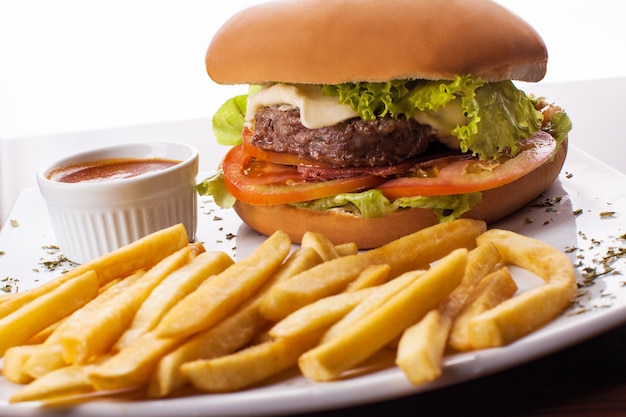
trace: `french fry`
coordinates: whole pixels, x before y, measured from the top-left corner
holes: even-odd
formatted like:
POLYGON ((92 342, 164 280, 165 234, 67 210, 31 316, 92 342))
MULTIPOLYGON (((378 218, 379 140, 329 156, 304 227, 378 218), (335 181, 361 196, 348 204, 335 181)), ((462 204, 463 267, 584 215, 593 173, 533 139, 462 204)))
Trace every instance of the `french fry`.
POLYGON ((97 275, 101 287, 113 279, 128 275, 138 270, 151 267, 170 254, 188 245, 188 235, 183 225, 179 224, 151 234, 132 243, 102 256, 92 261, 84 263, 60 276, 30 290, 14 294, 10 299, 0 305, 0 318, 5 316, 56 288, 63 283, 93 269, 97 275))
POLYGON ((76 311, 54 331, 55 338, 63 348, 64 361, 68 364, 78 364, 85 363, 90 357, 106 352, 119 336, 134 313, 134 305, 126 303, 125 295, 131 293, 132 287, 140 281, 145 275, 145 271, 141 270, 121 281, 116 285, 80 309, 76 311))
POLYGON ((245 345, 270 323, 258 313, 258 309, 252 308, 245 308, 224 320, 214 327, 199 333, 159 359, 149 381, 148 396, 153 398, 166 396, 187 384, 188 380, 181 370, 181 364, 200 359, 209 359, 229 354, 245 345))
POLYGON ((190 250, 190 254, 192 258, 193 258, 201 254, 206 252, 206 248, 204 247, 203 243, 199 242, 190 242, 188 246, 190 250))
POLYGON ((178 338, 191 335, 194 333, 208 329, 218 323, 256 292, 279 268, 291 249, 291 241, 285 233, 277 231, 260 245, 250 257, 238 262, 206 282, 170 310, 163 318, 155 330, 160 337, 174 337, 178 338))
POLYGON ((55 288, 51 291, 33 300, 28 304, 0 319, 0 356, 2 356, 9 347, 17 346, 24 343, 39 332, 61 319, 71 314, 97 296, 99 286, 97 274, 93 271, 88 271, 72 280, 64 283, 55 288))
POLYGON ((327 331, 322 338, 322 343, 327 342, 343 334, 347 331, 359 321, 378 309, 385 303, 410 285, 423 274, 426 271, 416 270, 404 274, 377 288, 373 291, 360 303, 327 331))
MULTIPOLYGON (((76 333, 80 334, 80 330, 85 329, 85 343, 91 343, 96 346, 100 345, 97 340, 100 336, 97 332, 102 331, 102 338, 105 344, 110 342, 110 330, 97 328, 94 336, 93 326, 96 322, 90 322, 90 314, 98 314, 98 309, 117 297, 143 276, 146 272, 141 270, 123 280, 100 295, 65 319, 52 333, 30 356, 24 365, 22 371, 35 378, 39 378, 48 373, 72 363, 63 342, 65 337, 76 333)), ((94 354, 100 353, 93 346, 94 354)))
POLYGON ((293 275, 321 262, 319 255, 311 248, 303 248, 294 252, 256 295, 237 311, 209 330, 195 335, 192 339, 180 338, 158 338, 154 332, 145 333, 100 366, 91 373, 91 381, 98 390, 114 390, 141 387, 152 379, 150 391, 152 396, 164 396, 186 383, 187 379, 178 368, 184 362, 205 357, 222 356, 242 347, 270 323, 257 312, 261 299, 273 282, 288 279, 293 275))
POLYGON ((357 322, 342 334, 304 353, 298 360, 300 369, 304 376, 315 381, 327 381, 339 377, 343 372, 352 368, 362 362, 403 332, 407 328, 421 319, 426 313, 440 304, 461 281, 464 274, 468 249, 456 249, 436 263, 425 274, 421 271, 413 272, 416 278, 411 284, 357 322))
POLYGON ((350 255, 354 255, 358 253, 358 247, 356 243, 352 242, 347 242, 349 243, 346 243, 335 245, 335 250, 340 257, 350 255))
POLYGON ((61 368, 51 372, 25 386, 10 397, 9 401, 12 403, 28 401, 44 401, 57 398, 93 392, 93 387, 89 379, 88 374, 96 365, 91 364, 89 365, 73 365, 61 368))
POLYGON ((201 359, 209 359, 225 355, 243 347, 271 323, 260 314, 260 306, 263 299, 273 284, 289 278, 322 262, 321 256, 312 248, 300 247, 291 254, 277 272, 254 297, 232 314, 215 326, 205 331, 199 333, 160 360, 149 384, 148 393, 149 397, 163 397, 188 383, 186 376, 181 372, 180 367, 183 363, 201 359))
POLYGON ((340 257, 324 263, 289 280, 276 285, 272 290, 267 302, 262 307, 263 314, 274 321, 278 321, 294 311, 320 298, 339 293, 365 269, 371 265, 389 264, 391 268, 389 276, 393 278, 407 271, 427 268, 430 263, 458 248, 473 249, 476 245, 476 237, 486 229, 485 222, 466 219, 459 219, 454 221, 439 224, 398 239, 378 248, 354 255, 340 257))
POLYGON ((443 358, 448 338, 454 320, 467 303, 474 290, 481 280, 493 270, 501 260, 501 256, 493 244, 488 243, 479 246, 469 252, 464 276, 462 281, 442 304, 430 312, 419 322, 404 331, 398 343, 396 363, 403 371, 411 383, 415 385, 434 380, 441 375, 443 358))
MULTIPOLYGON (((44 343, 47 339, 56 329, 61 323, 67 319, 67 316, 49 326, 32 337, 25 343, 30 344, 40 344, 44 343)), ((119 282, 125 278, 117 278, 110 281, 106 284, 100 287, 98 292, 98 296, 119 282)))
POLYGON ((169 310, 181 300, 196 289, 199 285, 209 277, 221 273, 235 262, 225 253, 217 251, 200 253, 187 264, 172 272, 154 289, 137 310, 132 321, 114 345, 113 350, 119 351, 130 345, 143 334, 153 330, 169 310))
POLYGON ((391 267, 385 264, 383 265, 371 265, 363 270, 356 279, 348 284, 345 291, 356 291, 362 289, 376 286, 382 284, 388 280, 391 267))
POLYGON ((327 329, 344 316, 375 291, 380 289, 374 287, 381 284, 387 279, 390 268, 388 265, 372 265, 364 270, 355 281, 351 282, 345 292, 336 295, 323 298, 301 308, 288 316, 275 325, 270 331, 270 335, 274 338, 285 337, 293 337, 327 329))
POLYGON ((157 285, 170 274, 190 261, 190 247, 184 247, 165 258, 148 271, 126 279, 114 286, 92 302, 77 312, 57 330, 61 333, 60 342, 64 349, 64 360, 70 364, 79 364, 86 363, 88 359, 94 356, 103 354, 109 350, 131 323, 137 310, 157 285))
POLYGON ((147 383, 160 358, 184 342, 184 338, 158 338, 154 332, 149 332, 143 334, 132 343, 105 361, 97 367, 93 368, 89 374, 89 378, 96 390, 117 390, 141 387, 147 383))
POLYGON ((379 289, 374 287, 363 289, 358 291, 346 292, 323 298, 299 309, 294 312, 274 325, 269 331, 270 336, 276 339, 297 337, 303 335, 326 330, 342 318, 351 311, 365 299, 379 289))
POLYGON ((301 247, 310 247, 316 250, 321 257, 325 262, 340 257, 333 243, 325 235, 318 233, 309 231, 303 234, 301 241, 301 247))
POLYGON ((487 242, 478 246, 468 253, 468 260, 464 277, 462 283, 452 292, 450 296, 439 309, 448 316, 454 319, 466 306, 471 300, 477 288, 484 279, 487 276, 493 272, 501 266, 502 258, 496 247, 491 242, 487 242))
POLYGON ((22 367, 21 372, 35 379, 39 378, 52 371, 66 366, 64 358, 64 353, 62 345, 55 338, 53 332, 52 335, 43 343, 39 345, 34 345, 34 349, 26 359, 22 367))
POLYGON ((470 344, 476 348, 500 346, 505 345, 535 330, 551 321, 568 308, 571 302, 575 298, 577 289, 573 265, 564 253, 544 242, 512 232, 498 229, 493 229, 479 236, 478 243, 491 242, 497 247, 503 258, 505 264, 518 266, 536 274, 545 281, 544 285, 517 295, 494 308, 472 319, 469 325, 470 344))
POLYGON ((306 335, 305 337, 288 339, 279 339, 253 346, 229 355, 214 359, 193 361, 182 365, 182 371, 189 379, 192 385, 197 389, 207 392, 225 392, 236 391, 262 381, 283 371, 295 365, 300 355, 315 344, 319 335, 306 335))
POLYGON ((404 373, 410 382, 415 385, 434 380, 441 375, 441 364, 450 326, 450 318, 437 309, 433 309, 426 314, 422 320, 405 330, 399 341, 396 356, 396 364, 404 373))
MULTIPOLYGON (((61 332, 57 332, 58 327, 63 323, 69 319, 69 316, 49 326, 28 341, 32 343, 34 339, 39 338, 43 339, 41 343, 37 343, 37 346, 23 365, 22 372, 34 378, 39 378, 51 371, 66 366, 63 347, 60 341, 61 332)), ((102 297, 106 291, 122 281, 121 277, 110 281, 110 282, 99 288, 98 297, 102 297)))
POLYGON ((2 372, 3 375, 8 381, 19 384, 25 384, 30 382, 34 379, 22 371, 24 363, 25 363, 33 352, 37 349, 38 345, 21 345, 19 346, 15 346, 8 349, 5 354, 2 372))
POLYGON ((490 274, 482 280, 476 289, 474 298, 471 301, 456 319, 453 324, 448 342, 449 346, 456 350, 464 351, 473 349, 468 333, 469 325, 471 319, 491 309, 514 296, 518 288, 515 282, 509 272, 508 268, 503 267, 490 274))

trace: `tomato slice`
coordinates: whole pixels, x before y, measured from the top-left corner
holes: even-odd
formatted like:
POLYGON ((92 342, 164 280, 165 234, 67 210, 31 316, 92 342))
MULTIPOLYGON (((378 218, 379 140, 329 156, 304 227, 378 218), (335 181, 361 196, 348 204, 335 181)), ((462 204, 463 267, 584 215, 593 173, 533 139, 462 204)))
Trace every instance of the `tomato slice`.
POLYGON ((244 151, 251 156, 258 159, 276 164, 298 166, 307 166, 330 167, 329 164, 315 162, 315 163, 299 157, 296 155, 267 151, 260 149, 248 142, 243 141, 243 145, 244 151))
POLYGON ((476 192, 498 187, 514 181, 534 170, 550 159, 556 148, 557 144, 554 138, 545 132, 540 132, 522 142, 520 153, 514 157, 494 164, 489 161, 480 161, 476 159, 466 160, 448 161, 440 166, 434 164, 425 171, 423 176, 404 177, 390 180, 377 187, 388 199, 395 199, 401 197, 449 195, 476 192))
POLYGON ((381 184, 385 179, 370 175, 316 182, 306 181, 294 166, 281 165, 253 158, 244 151, 243 144, 231 149, 225 157, 222 166, 226 187, 231 194, 240 201, 250 204, 263 205, 274 205, 306 201, 335 195, 340 193, 357 191, 374 187, 381 184))

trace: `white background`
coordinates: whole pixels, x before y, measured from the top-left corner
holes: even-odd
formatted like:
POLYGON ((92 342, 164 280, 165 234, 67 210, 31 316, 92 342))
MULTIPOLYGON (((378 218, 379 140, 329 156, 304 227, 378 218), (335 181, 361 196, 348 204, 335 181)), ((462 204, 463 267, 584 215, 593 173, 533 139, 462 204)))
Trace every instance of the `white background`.
MULTIPOLYGON (((204 53, 213 33, 233 12, 261 1, 247 0, 212 1, 208 0, 0 0, 0 165, 0 216, 3 221, 20 188, 33 185, 35 166, 46 157, 80 148, 81 133, 104 129, 189 120, 208 120, 224 99, 244 90, 242 86, 217 86, 207 77, 204 66, 204 53), (72 134, 72 141, 64 140, 72 134)), ((624 7, 621 1, 543 0, 499 0, 505 5, 530 22, 544 38, 550 55, 548 74, 540 85, 592 79, 603 79, 626 76, 624 7)), ((210 128, 205 135, 210 140, 210 128)), ((620 123, 612 120, 601 123, 620 123)))
MULTIPOLYGON (((214 85, 205 74, 204 53, 213 33, 234 11, 261 1, 249 0, 212 1, 206 0, 0 0, 0 139, 130 125, 208 117, 223 98, 232 94, 232 88, 214 85)), ((626 75, 625 43, 626 29, 623 2, 603 0, 499 0, 535 26, 548 45, 550 57, 548 73, 544 82, 610 77, 626 75)))

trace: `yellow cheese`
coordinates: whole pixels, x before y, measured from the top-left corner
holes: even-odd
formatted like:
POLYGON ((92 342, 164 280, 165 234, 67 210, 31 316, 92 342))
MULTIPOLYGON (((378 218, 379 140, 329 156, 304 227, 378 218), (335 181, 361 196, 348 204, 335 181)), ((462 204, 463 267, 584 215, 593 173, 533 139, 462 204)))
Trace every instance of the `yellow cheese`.
POLYGON ((300 85, 274 84, 248 97, 248 101, 246 113, 246 123, 253 123, 254 117, 260 108, 268 106, 289 106, 300 109, 301 123, 307 128, 312 129, 335 125, 342 121, 359 116, 349 105, 340 104, 335 97, 323 95, 320 87, 312 85, 300 85))

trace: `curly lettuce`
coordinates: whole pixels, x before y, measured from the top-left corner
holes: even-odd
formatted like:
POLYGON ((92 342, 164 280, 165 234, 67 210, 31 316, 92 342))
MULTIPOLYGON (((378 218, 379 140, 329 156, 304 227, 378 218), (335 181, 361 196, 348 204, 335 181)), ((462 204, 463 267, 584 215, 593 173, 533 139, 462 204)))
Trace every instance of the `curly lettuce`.
POLYGON ((484 159, 495 158, 502 152, 506 151, 514 155, 519 151, 518 146, 520 139, 531 136, 541 128, 542 116, 528 95, 515 87, 511 81, 488 83, 468 75, 457 77, 453 80, 395 80, 381 83, 363 82, 321 86, 325 94, 337 96, 340 103, 349 104, 363 120, 372 120, 377 117, 412 118, 419 112, 424 112, 433 119, 444 119, 438 125, 446 127, 450 132, 440 132, 456 137, 463 152, 469 152, 484 159), (450 106, 455 112, 445 111, 450 106), (459 119, 464 123, 456 123, 459 119))
POLYGON ((432 209, 436 214, 440 223, 453 220, 459 217, 482 199, 481 193, 474 193, 428 197, 420 196, 398 198, 392 201, 388 200, 380 190, 373 189, 362 192, 344 193, 333 196, 315 200, 291 204, 297 207, 315 210, 322 210, 339 209, 350 212, 365 218, 383 217, 404 208, 421 208, 432 209))

